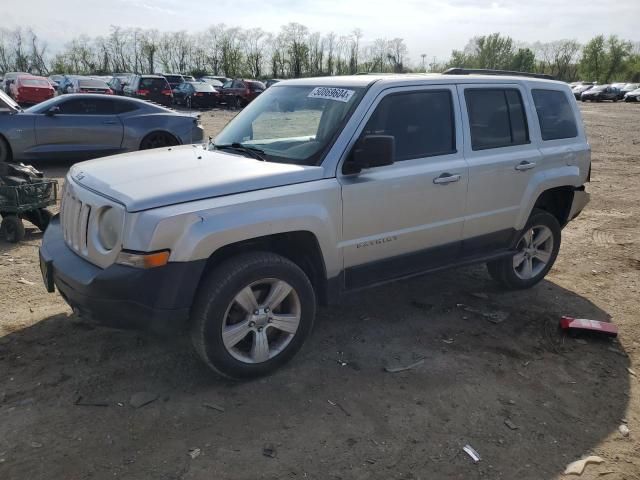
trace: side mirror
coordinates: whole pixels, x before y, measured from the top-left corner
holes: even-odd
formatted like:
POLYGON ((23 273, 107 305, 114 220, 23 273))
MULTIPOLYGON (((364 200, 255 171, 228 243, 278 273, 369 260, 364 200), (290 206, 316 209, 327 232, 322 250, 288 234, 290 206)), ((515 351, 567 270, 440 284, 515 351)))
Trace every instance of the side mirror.
POLYGON ((344 165, 343 172, 347 174, 359 173, 363 169, 379 167, 390 165, 394 163, 395 155, 395 137, 388 135, 366 135, 358 141, 351 154, 351 158, 346 161, 344 165))
POLYGON ((60 111, 60 107, 56 105, 54 105, 47 110, 46 113, 47 116, 53 116, 59 113, 60 111))

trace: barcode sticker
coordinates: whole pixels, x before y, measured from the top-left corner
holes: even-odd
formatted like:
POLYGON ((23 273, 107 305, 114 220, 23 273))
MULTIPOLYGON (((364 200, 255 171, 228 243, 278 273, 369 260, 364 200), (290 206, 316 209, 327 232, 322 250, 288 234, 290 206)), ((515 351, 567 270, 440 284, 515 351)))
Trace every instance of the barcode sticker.
POLYGON ((328 99, 347 103, 356 91, 350 90, 346 89, 329 87, 316 87, 309 93, 308 98, 328 99))

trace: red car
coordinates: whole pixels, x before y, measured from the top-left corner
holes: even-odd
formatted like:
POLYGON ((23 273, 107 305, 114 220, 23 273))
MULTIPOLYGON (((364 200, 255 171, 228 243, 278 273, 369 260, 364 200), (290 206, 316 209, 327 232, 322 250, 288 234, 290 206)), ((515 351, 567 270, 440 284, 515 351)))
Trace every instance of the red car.
POLYGON ((11 95, 17 104, 36 104, 51 98, 55 95, 55 90, 47 79, 43 77, 28 75, 19 75, 10 87, 11 95))
POLYGON ((256 80, 234 79, 226 82, 221 90, 225 103, 234 108, 239 109, 246 106, 266 89, 265 85, 261 82, 256 80))

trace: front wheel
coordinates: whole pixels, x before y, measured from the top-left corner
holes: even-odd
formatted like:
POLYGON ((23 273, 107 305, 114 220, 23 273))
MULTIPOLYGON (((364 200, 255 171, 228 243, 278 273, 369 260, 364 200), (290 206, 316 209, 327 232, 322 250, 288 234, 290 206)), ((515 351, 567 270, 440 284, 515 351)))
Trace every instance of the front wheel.
POLYGON ((6 241, 10 243, 18 243, 24 238, 25 234, 25 230, 24 225, 22 221, 18 216, 14 215, 8 215, 3 217, 2 222, 0 226, 0 230, 2 231, 6 241))
POLYGON ((522 289, 532 287, 543 279, 552 267, 557 257, 561 241, 561 228, 556 218, 546 211, 535 209, 532 213, 516 244, 516 254, 487 264, 490 275, 497 281, 506 287, 512 289, 522 289))
POLYGON ((158 148, 173 146, 178 145, 177 140, 171 135, 167 133, 163 132, 153 132, 145 137, 142 141, 140 146, 140 150, 144 150, 158 148))
POLYGON ((299 351, 312 329, 316 310, 316 297, 310 281, 302 269, 284 257, 269 252, 254 252, 237 256, 216 267, 204 280, 197 295, 192 312, 191 336, 196 351, 208 366, 221 375, 233 378, 247 378, 265 375, 272 372, 289 360, 299 351))

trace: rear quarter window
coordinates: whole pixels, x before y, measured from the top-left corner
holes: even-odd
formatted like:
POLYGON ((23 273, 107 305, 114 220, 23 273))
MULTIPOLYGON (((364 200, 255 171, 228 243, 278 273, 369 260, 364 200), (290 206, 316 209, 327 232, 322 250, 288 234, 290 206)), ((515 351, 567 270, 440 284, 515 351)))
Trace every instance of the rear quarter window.
POLYGON ((567 96, 564 92, 556 90, 537 89, 533 89, 532 94, 540 126, 541 134, 543 141, 574 138, 578 135, 577 128, 574 112, 567 96))

